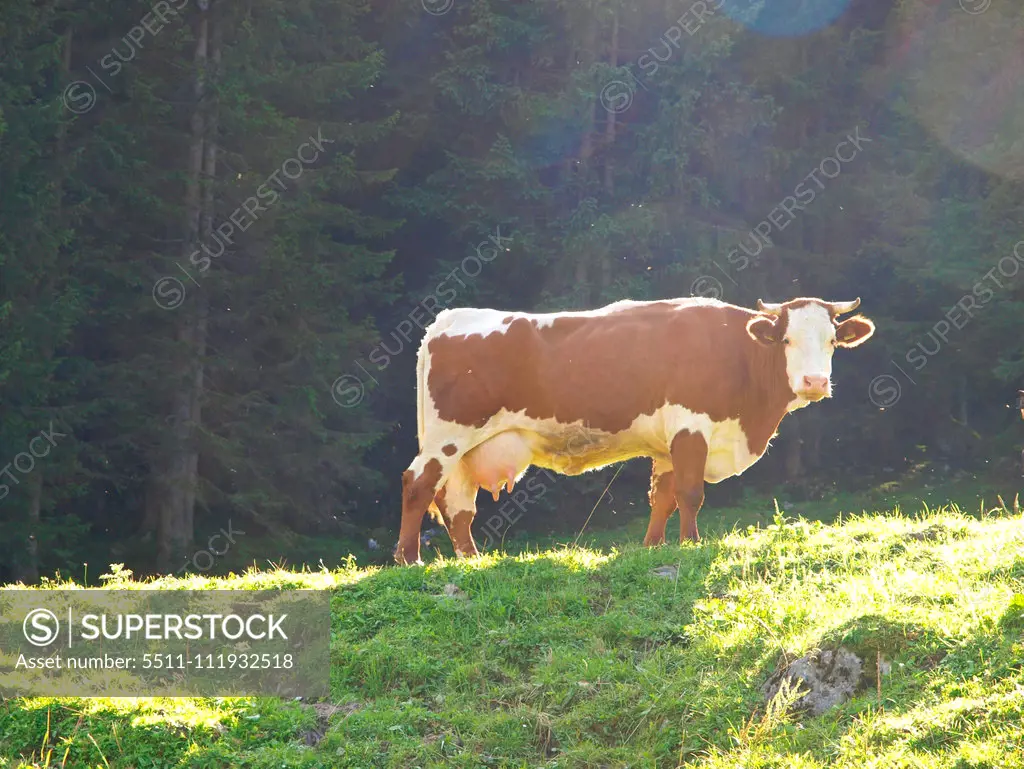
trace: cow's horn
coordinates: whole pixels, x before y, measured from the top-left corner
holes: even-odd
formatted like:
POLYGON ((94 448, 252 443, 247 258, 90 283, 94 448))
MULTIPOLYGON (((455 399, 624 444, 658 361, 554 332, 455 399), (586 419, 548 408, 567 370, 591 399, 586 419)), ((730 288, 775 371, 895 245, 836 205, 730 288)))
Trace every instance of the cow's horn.
POLYGON ((757 302, 758 311, 774 315, 779 315, 782 310, 782 304, 766 304, 759 298, 757 302))
POLYGON ((860 300, 859 297, 854 300, 849 302, 833 302, 829 304, 833 315, 838 315, 848 313, 854 311, 860 304, 860 300))

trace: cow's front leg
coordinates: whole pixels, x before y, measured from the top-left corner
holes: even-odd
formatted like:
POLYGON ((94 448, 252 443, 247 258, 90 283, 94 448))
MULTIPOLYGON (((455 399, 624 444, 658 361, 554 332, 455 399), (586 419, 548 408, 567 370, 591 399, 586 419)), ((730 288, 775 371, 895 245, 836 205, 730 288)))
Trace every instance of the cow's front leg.
POLYGON ((644 545, 650 547, 663 544, 665 540, 665 533, 667 521, 676 507, 674 484, 672 469, 672 464, 670 460, 655 458, 653 462, 651 484, 649 495, 651 510, 649 525, 644 541, 644 545))
POLYGON ((704 477, 708 451, 707 442, 701 434, 682 429, 674 438, 671 447, 671 451, 676 503, 680 512, 680 542, 689 541, 698 542, 699 538, 697 526, 697 516, 704 499, 704 477))
POLYGON ((448 475, 456 464, 462 459, 458 456, 452 458, 439 452, 431 452, 422 450, 402 476, 403 488, 402 513, 398 543, 394 553, 395 562, 400 565, 420 563, 420 530, 423 518, 431 502, 435 502, 438 493, 445 485, 448 475))

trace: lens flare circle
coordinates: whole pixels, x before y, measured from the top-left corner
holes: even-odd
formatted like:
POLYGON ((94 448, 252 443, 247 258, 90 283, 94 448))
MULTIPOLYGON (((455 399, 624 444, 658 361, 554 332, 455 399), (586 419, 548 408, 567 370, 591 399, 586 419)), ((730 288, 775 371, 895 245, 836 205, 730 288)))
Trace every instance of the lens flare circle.
POLYGON ((805 35, 821 30, 837 20, 849 7, 851 0, 758 0, 724 0, 718 12, 758 33, 772 37, 787 37, 805 35))

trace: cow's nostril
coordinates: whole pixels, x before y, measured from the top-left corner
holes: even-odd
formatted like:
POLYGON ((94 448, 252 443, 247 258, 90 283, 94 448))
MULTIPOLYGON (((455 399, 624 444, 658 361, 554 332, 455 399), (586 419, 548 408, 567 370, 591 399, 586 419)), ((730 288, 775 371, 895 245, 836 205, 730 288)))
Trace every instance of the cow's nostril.
POLYGON ((819 376, 805 375, 803 378, 803 385, 806 389, 823 390, 827 388, 827 384, 828 382, 827 377, 819 376))

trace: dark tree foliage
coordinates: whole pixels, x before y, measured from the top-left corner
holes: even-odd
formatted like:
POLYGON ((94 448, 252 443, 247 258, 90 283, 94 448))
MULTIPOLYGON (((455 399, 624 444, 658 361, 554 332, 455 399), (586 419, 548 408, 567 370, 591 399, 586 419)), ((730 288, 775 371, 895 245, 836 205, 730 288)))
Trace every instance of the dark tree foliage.
MULTIPOLYGON (((149 5, 123 0, 46 0, 0 6, 0 580, 24 579, 122 560, 140 572, 172 572, 187 566, 208 533, 228 525, 248 532, 244 551, 259 559, 334 557, 374 536, 386 551, 396 532, 401 472, 415 453, 415 356, 422 327, 444 306, 547 310, 594 307, 618 299, 712 294, 743 305, 809 294, 842 301, 859 296, 880 330, 871 345, 836 358, 836 398, 788 418, 767 457, 721 493, 788 482, 809 494, 932 466, 1006 470, 1020 429, 1007 408, 1024 382, 1024 258, 1021 7, 1006 1, 974 14, 953 3, 865 0, 767 4, 726 0, 689 6, 645 0, 210 0, 149 5)), ((616 470, 561 481, 524 515, 523 530, 582 524, 616 470)), ((633 461, 616 480, 617 509, 645 515, 648 465, 633 461)))

